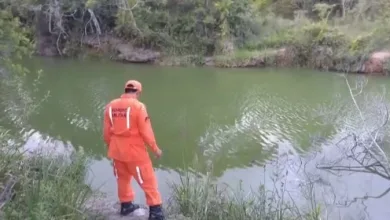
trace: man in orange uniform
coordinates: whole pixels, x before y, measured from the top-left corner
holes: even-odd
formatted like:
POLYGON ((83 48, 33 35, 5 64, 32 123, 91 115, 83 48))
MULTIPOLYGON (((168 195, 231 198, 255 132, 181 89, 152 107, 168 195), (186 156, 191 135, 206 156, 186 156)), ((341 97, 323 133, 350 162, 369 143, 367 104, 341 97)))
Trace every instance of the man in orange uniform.
POLYGON ((108 157, 113 160, 114 172, 117 178, 118 192, 118 196, 121 203, 121 215, 126 216, 133 212, 141 206, 133 203, 135 194, 131 187, 131 178, 134 177, 145 193, 147 203, 149 207, 149 220, 163 220, 162 201, 160 194, 158 190, 158 186, 152 163, 146 148, 145 143, 149 146, 155 154, 157 158, 161 157, 162 152, 157 145, 151 123, 145 105, 141 102, 138 99, 142 91, 142 86, 140 82, 133 80, 129 80, 125 86, 125 93, 119 98, 113 100, 105 107, 104 116, 104 140, 108 148, 108 157))

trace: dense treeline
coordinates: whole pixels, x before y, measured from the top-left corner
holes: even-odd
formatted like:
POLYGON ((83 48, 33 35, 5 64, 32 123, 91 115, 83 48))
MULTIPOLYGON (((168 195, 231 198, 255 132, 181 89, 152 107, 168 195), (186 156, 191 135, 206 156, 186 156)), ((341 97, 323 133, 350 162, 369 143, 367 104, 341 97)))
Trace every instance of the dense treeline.
MULTIPOLYGON (((389 14, 390 2, 383 0, 220 0, 164 0, 160 1, 150 0, 2 0, 1 7, 9 9, 30 31, 30 39, 36 40, 38 52, 44 55, 63 55, 72 56, 81 54, 86 51, 86 46, 98 45, 100 50, 108 42, 102 39, 117 39, 117 44, 125 42, 135 47, 160 51, 169 56, 188 55, 219 57, 214 60, 215 65, 224 66, 240 66, 240 62, 248 61, 248 57, 261 56, 251 53, 272 49, 289 48, 294 57, 293 65, 308 66, 313 65, 319 68, 345 70, 359 67, 350 67, 365 60, 368 54, 389 45, 388 32, 389 14), (311 58, 323 58, 319 61, 311 58), (232 64, 232 56, 236 63, 232 64)), ((111 46, 103 52, 115 54, 111 46)), ((275 59, 269 59, 263 62, 275 63, 275 59)), ((196 60, 203 65, 205 60, 196 60)))
POLYGON ((167 49, 176 48, 187 52, 207 54, 222 51, 225 42, 232 42, 237 48, 244 48, 248 46, 249 42, 253 43, 278 29, 285 30, 287 27, 276 27, 282 25, 289 26, 288 23, 303 16, 309 18, 314 22, 325 18, 337 20, 341 23, 351 23, 358 18, 368 21, 372 21, 386 18, 386 8, 390 3, 384 0, 369 1, 365 0, 330 0, 326 1, 318 0, 182 0, 165 0, 161 1, 149 0, 3 0, 2 7, 12 7, 13 14, 19 17, 23 23, 32 28, 33 33, 39 33, 56 37, 60 36, 61 46, 70 41, 80 41, 84 35, 110 34, 132 41, 140 46, 167 49), (285 22, 279 25, 278 22, 285 22))

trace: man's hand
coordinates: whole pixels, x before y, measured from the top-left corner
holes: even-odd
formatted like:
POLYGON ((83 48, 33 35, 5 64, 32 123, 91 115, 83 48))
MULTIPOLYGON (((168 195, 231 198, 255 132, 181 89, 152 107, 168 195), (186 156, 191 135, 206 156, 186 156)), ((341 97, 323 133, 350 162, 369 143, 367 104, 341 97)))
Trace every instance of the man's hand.
POLYGON ((161 158, 162 154, 162 153, 161 149, 158 149, 156 153, 155 154, 155 155, 157 159, 161 158))

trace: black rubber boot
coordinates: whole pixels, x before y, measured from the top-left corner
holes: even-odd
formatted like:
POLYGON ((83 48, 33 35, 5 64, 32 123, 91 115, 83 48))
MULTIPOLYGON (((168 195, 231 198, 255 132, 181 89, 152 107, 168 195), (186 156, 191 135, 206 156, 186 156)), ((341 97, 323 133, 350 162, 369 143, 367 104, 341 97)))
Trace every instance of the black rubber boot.
POLYGON ((149 220, 165 220, 165 219, 161 205, 157 205, 155 206, 150 206, 149 209, 149 220))
POLYGON ((121 206, 120 215, 125 216, 126 216, 132 213, 136 210, 140 208, 140 206, 136 204, 134 204, 131 202, 124 202, 126 203, 121 203, 121 206))

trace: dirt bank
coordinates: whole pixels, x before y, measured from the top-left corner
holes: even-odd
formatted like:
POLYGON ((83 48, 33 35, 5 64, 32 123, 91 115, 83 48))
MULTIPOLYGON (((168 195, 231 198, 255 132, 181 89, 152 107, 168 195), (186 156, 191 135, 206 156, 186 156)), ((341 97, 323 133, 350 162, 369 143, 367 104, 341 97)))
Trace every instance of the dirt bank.
MULTIPOLYGON (((105 57, 115 61, 127 63, 141 63, 168 66, 185 66, 189 65, 208 66, 226 68, 248 68, 277 67, 291 67, 302 66, 319 70, 371 74, 387 75, 390 70, 390 50, 386 50, 375 52, 363 59, 350 61, 349 57, 339 57, 335 58, 334 51, 329 47, 321 47, 313 48, 307 60, 301 61, 299 52, 293 46, 277 49, 272 49, 264 51, 248 51, 244 54, 238 54, 220 55, 209 57, 203 57, 194 55, 178 56, 171 56, 155 50, 136 47, 129 42, 110 36, 104 36, 102 37, 86 37, 81 41, 83 42, 81 50, 84 55, 91 56, 105 57)), ((42 37, 38 42, 36 50, 36 54, 43 56, 70 56, 74 55, 71 49, 66 48, 61 51, 47 45, 54 45, 46 42, 49 40, 42 37)))

